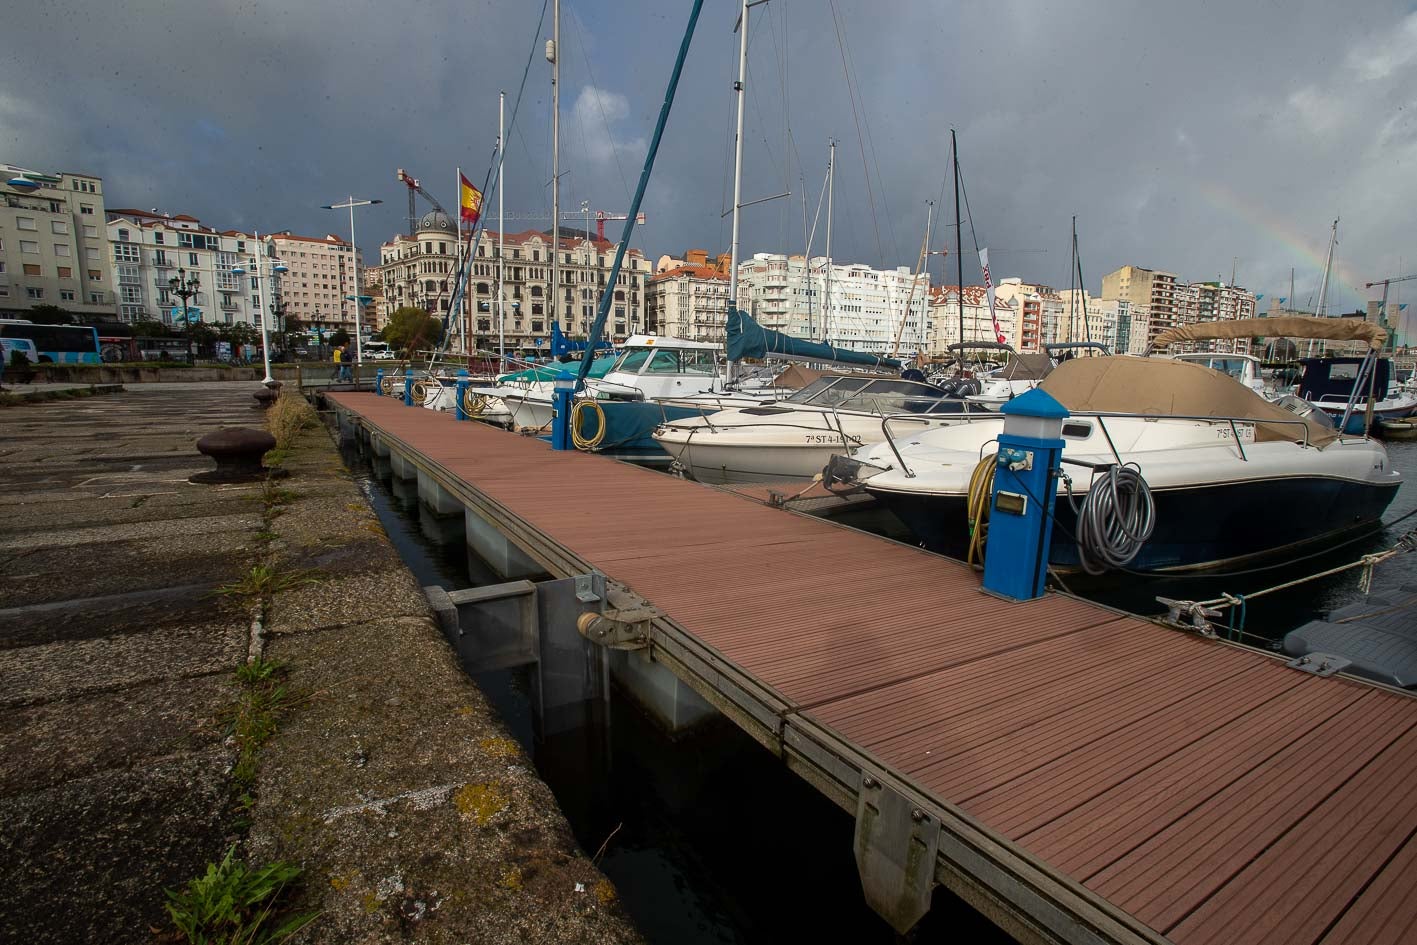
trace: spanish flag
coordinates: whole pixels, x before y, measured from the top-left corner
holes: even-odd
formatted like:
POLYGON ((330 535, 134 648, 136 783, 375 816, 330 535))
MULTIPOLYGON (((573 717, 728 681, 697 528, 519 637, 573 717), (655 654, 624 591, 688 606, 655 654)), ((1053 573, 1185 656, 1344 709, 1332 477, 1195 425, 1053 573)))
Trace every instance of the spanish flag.
POLYGON ((465 176, 459 173, 460 187, 460 220, 470 227, 475 227, 479 219, 483 196, 481 192, 471 184, 465 176))

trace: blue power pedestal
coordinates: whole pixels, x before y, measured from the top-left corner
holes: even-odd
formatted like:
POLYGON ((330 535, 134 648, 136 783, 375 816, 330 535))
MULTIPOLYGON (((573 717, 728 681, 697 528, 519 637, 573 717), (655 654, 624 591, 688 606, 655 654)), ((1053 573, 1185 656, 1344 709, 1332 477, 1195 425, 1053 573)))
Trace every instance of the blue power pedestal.
POLYGON ((995 594, 1020 601, 1041 597, 1044 593, 1058 471, 1063 448, 1062 423, 1070 414, 1053 396, 1036 388, 1006 403, 1000 410, 1006 416, 998 444, 984 571, 984 589, 995 594))
POLYGON ((551 439, 552 450, 571 450, 575 448, 571 432, 571 415, 577 377, 564 370, 559 372, 553 382, 553 415, 551 439))
POLYGON ((407 369, 404 376, 403 399, 405 406, 413 406, 413 370, 407 369))
POLYGON ((469 373, 465 368, 458 371, 455 387, 455 419, 459 421, 470 419, 464 409, 465 395, 470 383, 469 378, 469 373))
POLYGON ((383 396, 382 382, 384 374, 384 368, 379 368, 376 372, 374 391, 376 396, 383 396))

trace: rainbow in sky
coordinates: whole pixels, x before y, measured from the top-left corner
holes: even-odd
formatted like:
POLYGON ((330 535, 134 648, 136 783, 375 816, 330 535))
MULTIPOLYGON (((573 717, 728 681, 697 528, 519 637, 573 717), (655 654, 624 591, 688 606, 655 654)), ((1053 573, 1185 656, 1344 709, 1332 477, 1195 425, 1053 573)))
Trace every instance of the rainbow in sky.
MULTIPOLYGON (((1214 182, 1199 182, 1195 186, 1205 200, 1215 208, 1249 225, 1285 249, 1305 265, 1296 265, 1296 269, 1304 270, 1305 266, 1311 266, 1318 279, 1322 278, 1327 250, 1327 228, 1303 233, 1290 223, 1274 216, 1272 212, 1245 196, 1214 182)), ((1335 289, 1347 289, 1360 299, 1366 299, 1370 293, 1363 287, 1364 281, 1342 257, 1342 232, 1340 232, 1329 290, 1330 303, 1335 299, 1335 289)), ((1291 299, 1287 305, 1294 306, 1298 301, 1291 299)), ((1335 311, 1334 305, 1330 304, 1328 311, 1335 311)))

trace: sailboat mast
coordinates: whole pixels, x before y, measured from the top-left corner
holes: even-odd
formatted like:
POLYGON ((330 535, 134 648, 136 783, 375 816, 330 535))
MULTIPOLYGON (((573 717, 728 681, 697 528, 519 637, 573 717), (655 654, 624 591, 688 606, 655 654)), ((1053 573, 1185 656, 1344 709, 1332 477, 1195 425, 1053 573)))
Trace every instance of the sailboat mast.
POLYGON ((554 319, 560 301, 558 293, 560 248, 559 157, 559 54, 560 0, 554 0, 553 27, 553 37, 548 45, 547 56, 552 66, 552 103, 553 107, 552 136, 552 227, 550 292, 551 312, 554 319))
POLYGON ((829 343, 830 311, 830 297, 832 270, 832 258, 831 241, 833 218, 834 180, 834 164, 835 142, 832 138, 829 142, 828 184, 828 213, 826 237, 826 268, 822 310, 822 340, 829 343))
POLYGON ((933 201, 927 201, 927 221, 919 258, 906 301, 903 314, 895 336, 889 356, 893 358, 897 357, 906 324, 910 317, 915 294, 921 273, 926 265, 933 210, 933 201))
POLYGON ((1077 252, 1076 215, 1072 216, 1072 227, 1070 257, 1069 311, 1069 328, 1067 341, 1071 343, 1075 340, 1076 316, 1075 312, 1076 306, 1076 264, 1077 252))
POLYGON ((506 371, 505 330, 505 305, 504 292, 505 266, 504 235, 505 231, 504 216, 504 150, 505 144, 504 113, 505 91, 500 91, 499 96, 498 174, 498 236, 497 309, 499 352, 499 373, 506 371))
MULTIPOLYGON (((956 214, 956 244, 958 304, 960 341, 965 343, 964 301, 962 267, 962 212, 960 194, 959 160, 958 156, 956 132, 951 128, 951 146, 954 159, 953 168, 956 214)), ((959 361, 961 373, 964 367, 964 353, 961 349, 959 361)))
POLYGON ((740 0, 739 34, 740 38, 738 75, 734 86, 736 102, 736 123, 733 196, 730 257, 729 305, 736 307, 739 276, 741 184, 743 157, 744 103, 748 41, 748 0, 740 0))
MULTIPOLYGON (((1330 243, 1326 257, 1322 279, 1315 311, 1316 317, 1324 317, 1326 306, 1326 296, 1336 241, 1336 234, 1338 222, 1337 218, 1332 225, 1332 230, 1330 243)), ((1309 351, 1309 356, 1313 356, 1315 340, 1310 338, 1309 351)))

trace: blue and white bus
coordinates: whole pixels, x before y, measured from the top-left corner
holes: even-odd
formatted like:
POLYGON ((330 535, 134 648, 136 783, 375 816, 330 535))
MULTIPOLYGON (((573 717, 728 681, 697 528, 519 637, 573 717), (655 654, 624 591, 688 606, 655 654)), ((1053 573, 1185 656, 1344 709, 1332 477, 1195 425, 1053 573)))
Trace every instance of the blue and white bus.
POLYGON ((32 342, 40 363, 102 363, 97 328, 90 326, 37 324, 26 320, 0 319, 0 338, 28 339, 32 342))

